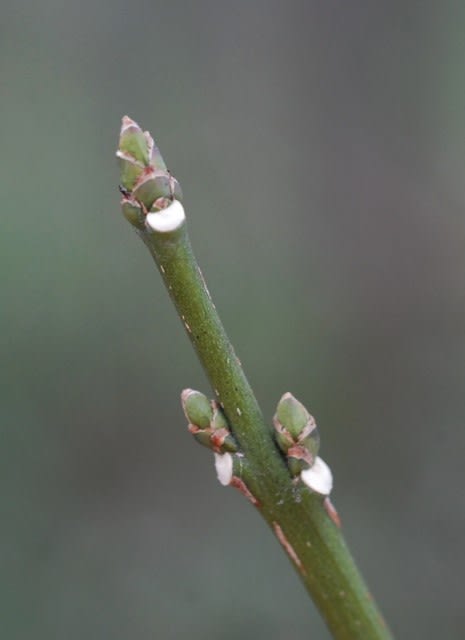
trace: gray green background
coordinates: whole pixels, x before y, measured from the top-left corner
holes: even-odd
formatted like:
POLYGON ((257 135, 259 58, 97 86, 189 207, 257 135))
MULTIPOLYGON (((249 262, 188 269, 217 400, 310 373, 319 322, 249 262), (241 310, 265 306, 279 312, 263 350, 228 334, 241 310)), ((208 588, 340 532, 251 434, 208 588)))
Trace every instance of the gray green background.
POLYGON ((72 2, 2 2, 0 29, 0 80, 2 212, 0 246, 1 273, 0 622, 2 639, 92 640, 207 639, 328 640, 328 634, 277 542, 239 493, 219 487, 210 454, 191 441, 179 404, 179 391, 186 386, 208 391, 208 385, 146 250, 119 213, 115 151, 121 116, 127 113, 152 131, 169 165, 183 186, 192 240, 215 301, 265 413, 271 417, 280 394, 290 390, 307 405, 321 427, 322 455, 335 472, 334 497, 351 547, 397 638, 456 639, 465 637, 464 591, 465 311, 465 134, 465 9, 461 3, 326 1, 72 2))

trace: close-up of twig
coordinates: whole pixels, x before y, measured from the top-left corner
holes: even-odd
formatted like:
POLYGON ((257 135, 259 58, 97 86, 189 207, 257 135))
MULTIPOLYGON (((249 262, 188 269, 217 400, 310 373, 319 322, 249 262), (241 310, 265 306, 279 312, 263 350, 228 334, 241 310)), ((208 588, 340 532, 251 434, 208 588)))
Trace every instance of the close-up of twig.
POLYGON ((169 171, 150 134, 143 131, 135 121, 124 116, 117 154, 121 168, 120 188, 123 213, 147 247, 156 264, 182 323, 210 382, 214 399, 210 401, 203 393, 189 389, 182 391, 182 405, 191 432, 196 440, 213 451, 218 479, 222 485, 236 487, 263 517, 281 545, 318 608, 334 638, 338 640, 388 640, 392 636, 345 543, 341 521, 330 497, 334 477, 328 464, 319 456, 320 437, 324 446, 324 433, 320 433, 312 416, 304 405, 288 392, 279 399, 274 417, 265 418, 221 322, 190 244, 181 188, 177 180, 169 171))
POLYGON ((2 568, 1 631, 6 640, 369 640, 465 638, 462 577, 465 572, 463 486, 465 346, 465 237, 463 44, 465 3, 268 2, 110 2, 4 2, 1 41, 3 215, 0 242, 2 301, 0 494, 2 507, 0 562, 2 568))

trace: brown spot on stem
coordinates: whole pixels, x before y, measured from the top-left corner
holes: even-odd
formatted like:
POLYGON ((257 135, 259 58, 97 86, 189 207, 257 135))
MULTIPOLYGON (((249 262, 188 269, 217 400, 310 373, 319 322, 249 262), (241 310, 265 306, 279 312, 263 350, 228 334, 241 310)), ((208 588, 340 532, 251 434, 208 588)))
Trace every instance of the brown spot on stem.
POLYGON ((336 509, 332 503, 328 495, 324 500, 323 504, 327 514, 335 525, 339 528, 341 528, 342 524, 341 520, 338 513, 336 509))
POLYGON ((306 572, 299 557, 287 539, 279 524, 277 522, 273 522, 273 527, 276 535, 279 541, 287 554, 291 559, 297 567, 302 575, 306 575, 306 572))
POLYGON ((252 494, 242 479, 237 476, 233 476, 230 485, 236 488, 255 506, 260 506, 258 499, 252 494))

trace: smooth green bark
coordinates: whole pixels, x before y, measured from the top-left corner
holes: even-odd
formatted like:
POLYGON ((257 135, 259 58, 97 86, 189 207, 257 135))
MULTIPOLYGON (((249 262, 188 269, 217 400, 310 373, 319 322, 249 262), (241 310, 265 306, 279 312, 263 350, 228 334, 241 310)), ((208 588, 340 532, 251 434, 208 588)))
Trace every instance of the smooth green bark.
POLYGON ((330 518, 324 506, 324 497, 312 492, 302 484, 294 483, 273 439, 272 432, 263 417, 252 390, 220 320, 192 251, 185 222, 179 229, 169 233, 158 233, 149 229, 139 232, 158 266, 170 295, 214 390, 216 397, 223 407, 232 431, 245 457, 246 464, 241 465, 242 479, 257 502, 257 508, 280 540, 306 587, 322 614, 334 637, 339 640, 388 640, 392 637, 352 558, 346 546, 341 531, 330 518))

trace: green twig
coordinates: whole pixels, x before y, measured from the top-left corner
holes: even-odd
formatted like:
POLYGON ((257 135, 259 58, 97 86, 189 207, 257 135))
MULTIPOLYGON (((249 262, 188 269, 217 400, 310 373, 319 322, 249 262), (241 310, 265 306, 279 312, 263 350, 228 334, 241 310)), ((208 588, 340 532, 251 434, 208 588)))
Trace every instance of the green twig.
POLYGON ((124 118, 118 154, 122 165, 122 205, 124 214, 135 227, 154 259, 185 328, 210 381, 218 403, 222 407, 239 452, 226 453, 217 447, 217 468, 221 482, 238 487, 257 508, 278 538, 324 618, 335 640, 388 640, 392 637, 345 544, 338 522, 337 515, 328 498, 309 489, 298 477, 293 478, 269 427, 263 417, 253 392, 219 318, 191 248, 186 226, 179 185, 169 173, 149 135, 143 134, 134 121, 124 118))

